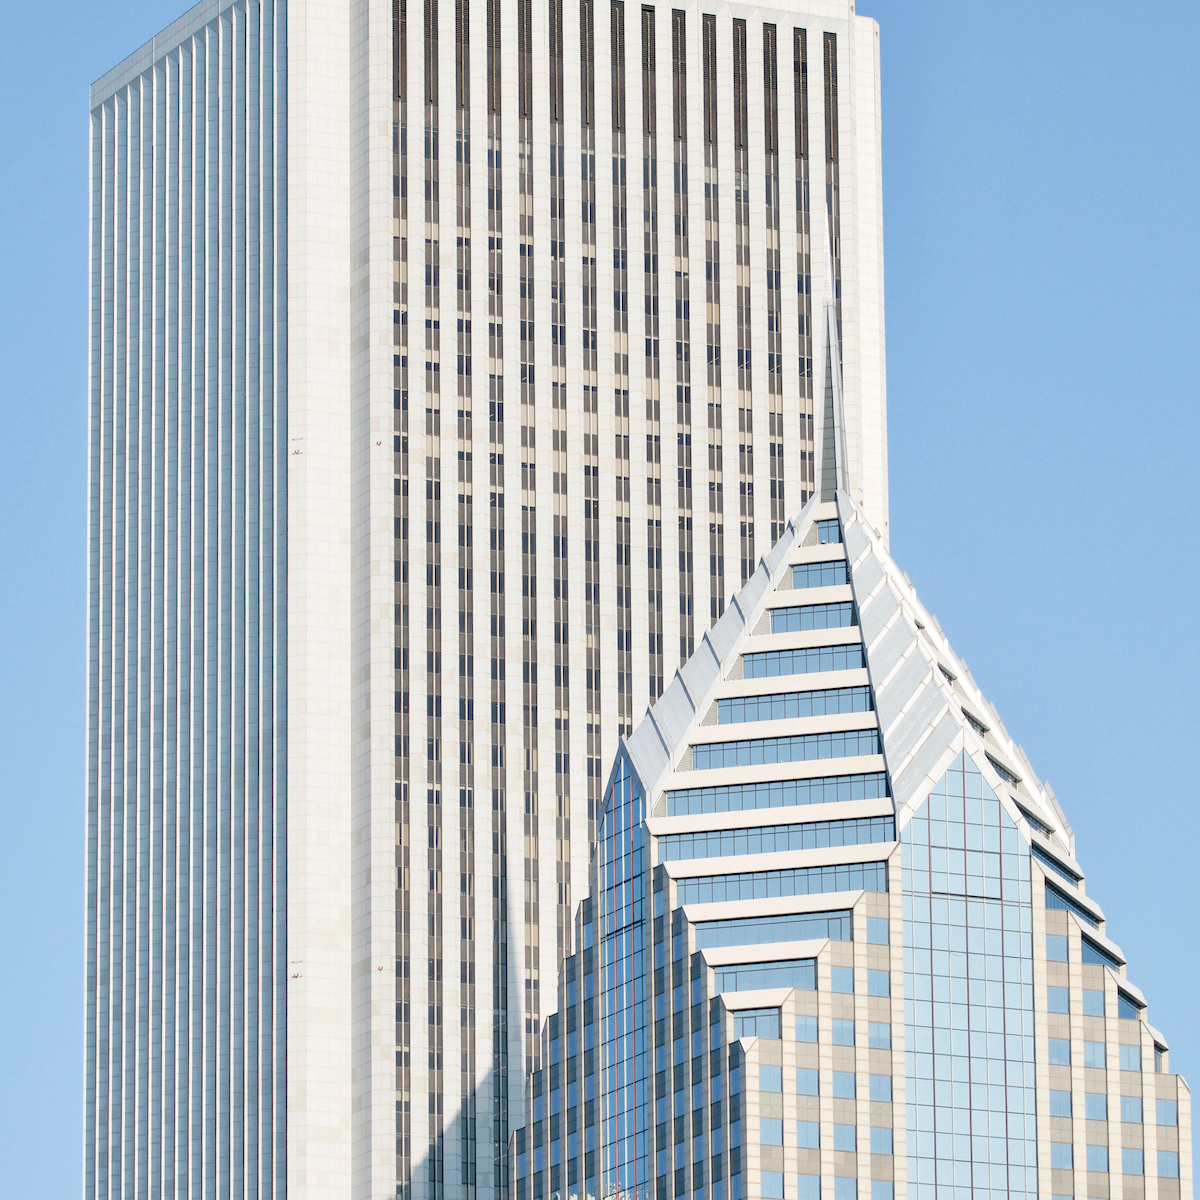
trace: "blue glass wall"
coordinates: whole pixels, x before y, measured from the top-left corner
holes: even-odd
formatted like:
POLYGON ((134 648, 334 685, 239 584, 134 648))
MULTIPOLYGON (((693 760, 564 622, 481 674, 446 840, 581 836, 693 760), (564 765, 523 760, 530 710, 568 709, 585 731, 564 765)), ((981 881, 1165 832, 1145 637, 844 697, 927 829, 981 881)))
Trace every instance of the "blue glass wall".
POLYGON ((962 753, 901 833, 903 868, 907 1106, 909 1195, 916 1200, 995 1200, 1000 1197, 1037 1197, 1033 1005, 1032 921, 1029 847, 970 758, 962 753))
POLYGON ((603 1146, 605 1183, 609 1195, 646 1197, 650 1194, 647 1139, 649 1135, 646 990, 647 978, 645 910, 646 868, 643 794, 623 755, 619 758, 600 833, 602 1034, 603 1146))
POLYGON ((282 1200, 287 1188, 287 480, 287 29, 285 0, 230 0, 193 9, 94 85, 91 138, 87 823, 84 1198, 226 1196, 282 1200))

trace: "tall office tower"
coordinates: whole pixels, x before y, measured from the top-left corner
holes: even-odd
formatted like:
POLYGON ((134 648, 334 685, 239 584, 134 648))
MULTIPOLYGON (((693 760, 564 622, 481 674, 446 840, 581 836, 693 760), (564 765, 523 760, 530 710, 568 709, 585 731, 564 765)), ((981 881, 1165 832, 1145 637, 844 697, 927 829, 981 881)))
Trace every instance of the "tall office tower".
POLYGON ((617 754, 608 783, 590 895, 579 908, 577 948, 561 971, 558 1010, 544 1025, 542 1067, 532 1075, 526 1124, 514 1131, 513 1200, 610 1196, 712 1200, 982 1200, 1087 1197, 1189 1198, 1193 1195, 1190 1090, 1169 1068, 1169 1052, 1075 859, 1073 831, 1048 784, 1040 781, 889 554, 863 507, 833 487, 831 500, 813 497, 617 754))
POLYGON ((877 32, 846 0, 812 0, 801 10, 556 0, 204 0, 92 86, 87 1185, 88 1197, 479 1198, 507 1194, 510 1143, 574 936, 612 755, 811 496, 840 363, 848 490, 887 539, 877 32))

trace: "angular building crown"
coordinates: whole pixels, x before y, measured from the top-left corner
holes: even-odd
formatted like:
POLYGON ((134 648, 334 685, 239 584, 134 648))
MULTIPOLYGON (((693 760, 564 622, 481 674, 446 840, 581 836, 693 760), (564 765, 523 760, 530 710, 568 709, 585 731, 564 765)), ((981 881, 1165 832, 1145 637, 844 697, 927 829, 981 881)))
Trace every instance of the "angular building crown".
POLYGON ((578 949, 562 970, 558 1012, 544 1028, 543 1067, 532 1075, 526 1126, 514 1136, 513 1183, 517 1197, 632 1194, 779 1197, 864 1196, 1044 1196, 1068 1193, 1087 1170, 1153 1179, 1159 1195, 1191 1195, 1190 1092, 1168 1068, 1168 1050, 1086 884, 1063 808, 1011 737, 855 500, 838 489, 832 502, 814 496, 622 747, 610 774, 590 896, 579 911, 578 949))

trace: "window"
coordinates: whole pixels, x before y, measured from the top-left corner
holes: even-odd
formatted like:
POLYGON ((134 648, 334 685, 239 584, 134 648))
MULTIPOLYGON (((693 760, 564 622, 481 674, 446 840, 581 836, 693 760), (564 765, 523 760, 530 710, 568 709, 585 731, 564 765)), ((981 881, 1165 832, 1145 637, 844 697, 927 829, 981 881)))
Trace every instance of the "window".
POLYGON ((1141 1047, 1137 1045, 1120 1045, 1119 1050, 1120 1070, 1125 1071, 1142 1071, 1142 1063, 1141 1047))
POLYGON ((1105 1013, 1105 999, 1103 990, 1084 989, 1082 994, 1084 1015, 1104 1017, 1105 1013))
MULTIPOLYGON (((1098 929, 1098 921, 1087 908, 1070 897, 1056 887, 1047 882, 1045 888, 1045 902, 1047 909, 1071 912, 1080 920, 1092 928, 1098 929)), ((1085 955, 1084 961, 1088 961, 1085 955)))
POLYGON ((1085 1093, 1085 1119, 1107 1121, 1107 1095, 1103 1093, 1085 1093))
POLYGON ((1059 962, 1068 962, 1068 940, 1066 936, 1054 935, 1047 935, 1046 940, 1047 946, 1046 961, 1059 962))
POLYGON ((1047 1011, 1051 1013, 1069 1013, 1069 987, 1047 987, 1047 1011))
POLYGON ((1178 1127, 1178 1105, 1176 1100, 1157 1099, 1156 1104, 1156 1124, 1160 1126, 1173 1127, 1178 1127))
POLYGON ((840 524, 839 520, 835 519, 821 520, 817 522, 819 544, 837 544, 842 542, 840 524))
POLYGON ((1051 1142, 1050 1164, 1052 1168, 1067 1170, 1073 1169, 1073 1151, 1071 1143, 1051 1142))
POLYGON ((1117 958, 1085 937, 1082 940, 1082 959, 1084 963, 1111 967, 1112 969, 1117 970, 1123 965, 1117 958))
POLYGON ((821 716, 868 712, 873 710, 871 690, 868 686, 857 686, 777 693, 762 695, 718 699, 718 720, 721 725, 773 720, 785 720, 821 716))
POLYGON ((794 806, 860 799, 884 798, 889 795, 886 776, 883 772, 769 782, 685 789, 667 792, 667 809, 670 816, 794 806))
POLYGON ((709 904, 723 900, 761 900, 770 896, 798 896, 819 895, 823 892, 852 892, 860 887, 866 892, 888 892, 888 864, 884 862, 872 863, 835 863, 828 866, 797 866, 778 871, 735 871, 728 875, 693 875, 677 881, 679 904, 709 904))
POLYGON ((988 727, 980 721, 972 714, 964 708, 963 715, 972 729, 981 737, 985 737, 988 732, 988 727))
POLYGON ((792 648, 743 654, 743 675, 745 679, 769 678, 817 672, 860 669, 865 666, 863 646, 857 643, 831 646, 792 648))
POLYGON ((893 1154, 893 1130, 889 1127, 872 1127, 870 1133, 870 1148, 872 1154, 882 1154, 889 1155, 893 1154))
POLYGON ((797 1200, 821 1200, 820 1175, 812 1175, 802 1174, 797 1176, 797 1200))
POLYGON ((818 1040, 818 1031, 817 1016, 799 1015, 796 1019, 796 1038, 797 1042, 816 1043, 818 1040))
POLYGON ((760 1193, 763 1200, 783 1200, 784 1195, 783 1172, 767 1171, 760 1171, 760 1193))
POLYGON ((872 1074, 869 1078, 869 1097, 871 1101, 892 1102, 892 1079, 890 1075, 880 1075, 872 1074))
POLYGON ((1120 1100, 1121 1122, 1142 1124, 1143 1120, 1143 1105, 1142 1098, 1137 1096, 1122 1096, 1120 1100))
POLYGON ((781 1029, 780 1014, 777 1008, 745 1010, 734 1013, 734 1037, 759 1037, 773 1039, 781 1038, 781 1029))
POLYGON ((1122 992, 1118 990, 1118 1018, 1123 1019, 1138 1020, 1142 1017, 1143 1008, 1140 1004, 1122 992))
POLYGON ((738 918, 698 923, 694 926, 697 950, 726 946, 734 946, 825 938, 841 941, 851 941, 852 916, 847 910, 829 913, 807 914, 791 914, 762 918, 738 918))
POLYGON ((1053 1116, 1072 1117, 1072 1099, 1070 1091, 1060 1090, 1051 1090, 1049 1094, 1049 1115, 1053 1116))
POLYGON ((844 585, 849 582, 846 560, 800 564, 792 566, 792 588, 803 588, 844 585))
POLYGON ((1083 1063, 1084 1067, 1103 1069, 1106 1065, 1106 1047, 1104 1042, 1086 1041, 1083 1044, 1084 1056, 1083 1063))
POLYGON ((1162 1073, 1167 1070, 1166 1055, 1166 1049, 1155 1044, 1154 1049, 1154 1069, 1155 1073, 1162 1073))
POLYGON ((854 1072, 834 1071, 832 1075, 832 1093, 834 1097, 854 1099, 856 1095, 856 1078, 854 1072))
MULTIPOLYGON (((1075 874, 1047 853, 1039 845, 1033 844, 1031 848, 1034 857, 1038 860, 1039 864, 1055 873, 1067 882, 1073 887, 1077 886, 1079 879, 1075 874)), ((1023 807, 1021 811, 1031 823, 1037 827, 1036 819, 1031 817, 1023 807)), ((1051 831, 1047 827, 1043 827, 1043 831, 1050 837, 1051 831)))
POLYGON ((774 608, 770 610, 770 630, 772 634, 851 627, 857 626, 858 619, 854 601, 844 601, 824 604, 800 605, 774 608))
POLYGON ((1070 1053, 1070 1039, 1050 1038, 1048 1042, 1048 1060, 1050 1064, 1059 1065, 1070 1065, 1071 1060, 1070 1053))
POLYGON ((782 1092, 782 1067, 768 1064, 759 1064, 759 1090, 766 1092, 782 1092))
POLYGON ((1086 1149, 1086 1167, 1087 1171, 1107 1172, 1109 1168, 1108 1155, 1108 1146, 1088 1145, 1086 1149))
POLYGON ((890 944, 890 937, 889 920, 885 918, 875 918, 867 917, 866 922, 867 944, 886 945, 890 944))
POLYGON ((850 994, 854 993, 854 973, 852 967, 834 966, 831 970, 831 990, 835 993, 850 994))
POLYGON ((1161 1151, 1157 1151, 1157 1173, 1160 1178, 1179 1179, 1179 1156, 1177 1151, 1161 1151))
POLYGON ((834 1200, 857 1200, 858 1191, 857 1178, 834 1177, 834 1200))
POLYGON ((783 1146, 783 1119, 769 1118, 760 1118, 760 1132, 759 1140, 761 1145, 783 1146))
POLYGON ((868 995, 879 997, 890 997, 890 973, 885 970, 868 969, 868 995))
POLYGON ((819 1122, 815 1121, 797 1121, 797 1148, 820 1149, 819 1122))
POLYGON ((838 1151, 855 1152, 857 1148, 856 1143, 856 1126, 847 1124, 835 1124, 833 1128, 834 1134, 834 1149, 838 1151))
MULTIPOLYGON (((740 965, 736 967, 724 968, 716 970, 716 984, 718 992, 753 990, 774 987, 789 987, 807 990, 816 990, 816 965, 814 959, 802 960, 789 960, 767 963, 740 965)), ((719 1026, 714 1026, 714 1046, 719 1044, 719 1026)))
MULTIPOLYGON (((1055 830, 1041 818, 1031 812, 1014 799, 1014 803, 1033 829, 1049 838, 1054 836, 1055 830)), ((1038 846, 1031 847, 1035 854, 1041 857, 1038 846)))
POLYGON ((891 1024, 883 1022, 869 1022, 869 1035, 868 1048, 890 1050, 892 1045, 891 1024))
POLYGON ((1132 1176, 1140 1176, 1144 1174, 1144 1154, 1141 1148, 1124 1147, 1122 1151, 1122 1174, 1132 1176))
POLYGON ((833 1018, 832 1023, 832 1044, 842 1046, 855 1046, 855 1022, 851 1019, 843 1019, 833 1018))
POLYGON ((693 747, 693 770, 704 770, 753 765, 765 765, 835 758, 878 755, 880 751, 878 730, 840 731, 700 744, 693 747))
POLYGON ((894 1200, 894 1185, 892 1181, 882 1180, 871 1180, 871 1200, 894 1200))
POLYGON ((817 1096, 819 1092, 819 1073, 817 1069, 805 1068, 798 1068, 796 1073, 797 1081, 797 1094, 807 1096, 817 1096))
POLYGON ((1021 777, 990 754, 986 754, 986 756, 998 775, 1006 782, 1014 786, 1018 785, 1021 781, 1021 777))
POLYGON ((657 839, 661 861, 691 860, 704 858, 781 852, 889 842, 895 840, 894 818, 890 816, 827 821, 811 821, 793 824, 760 826, 738 829, 662 835, 657 839))

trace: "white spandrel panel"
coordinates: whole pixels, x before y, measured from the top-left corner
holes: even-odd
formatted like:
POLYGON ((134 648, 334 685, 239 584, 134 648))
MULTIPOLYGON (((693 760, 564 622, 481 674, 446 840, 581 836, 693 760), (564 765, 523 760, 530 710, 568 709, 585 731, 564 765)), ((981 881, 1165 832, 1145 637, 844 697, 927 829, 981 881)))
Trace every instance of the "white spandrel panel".
POLYGON ((288 1195, 308 1200, 345 1195, 352 1165, 351 820, 352 525, 351 514, 351 284, 350 33, 348 4, 324 0, 289 13, 288 203, 289 207, 289 527, 291 539, 288 586, 289 642, 289 753, 288 928, 289 962, 288 1076, 289 1082, 288 1195))

